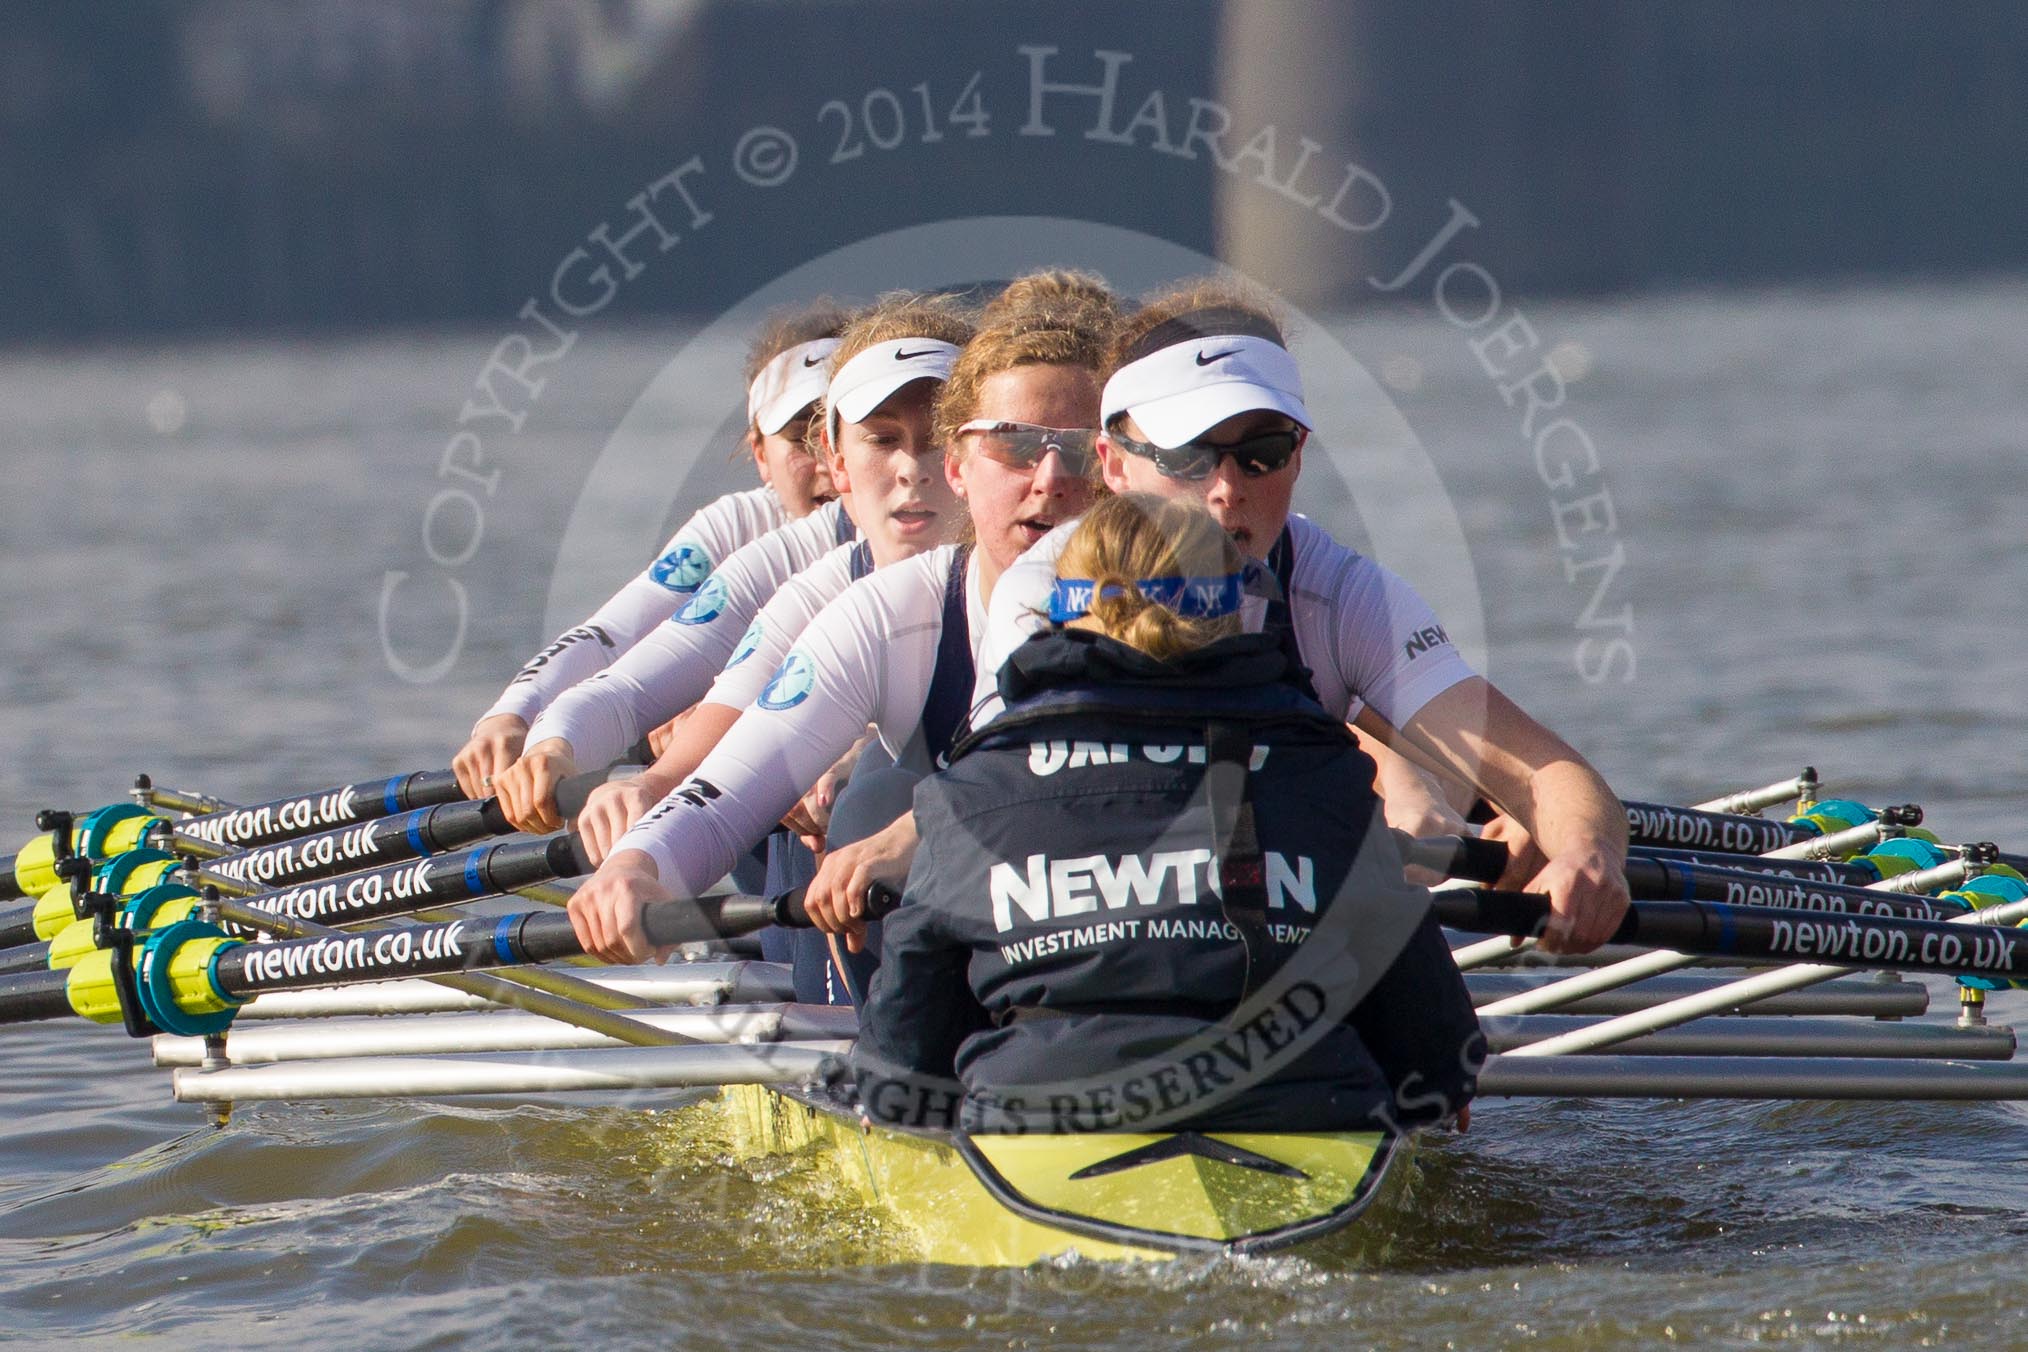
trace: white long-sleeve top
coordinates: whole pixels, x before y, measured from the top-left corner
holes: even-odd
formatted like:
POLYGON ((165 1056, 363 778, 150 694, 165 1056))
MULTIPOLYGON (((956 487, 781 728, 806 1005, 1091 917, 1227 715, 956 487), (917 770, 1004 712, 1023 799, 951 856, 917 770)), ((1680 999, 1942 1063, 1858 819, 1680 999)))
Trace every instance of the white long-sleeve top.
POLYGON ((773 489, 762 487, 724 495, 693 514, 672 536, 654 562, 627 583, 580 624, 562 633, 520 669, 482 718, 509 713, 531 722, 565 691, 608 666, 689 601, 714 570, 745 545, 783 526, 789 517, 773 489))
MULTIPOLYGON (((680 896, 695 896, 724 876, 740 854, 764 835, 872 724, 898 762, 929 770, 919 734, 943 632, 944 602, 958 550, 949 545, 879 570, 853 583, 806 627, 758 697, 689 779, 631 827, 614 848, 645 850, 656 862, 659 878, 680 896)), ((980 596, 976 555, 969 553, 964 583, 966 616, 974 648, 987 618, 980 596)))
MULTIPOLYGON (((1293 552, 1288 603, 1298 651, 1325 710, 1349 721, 1367 704, 1397 729, 1440 692, 1475 674, 1445 633, 1432 609, 1403 578, 1337 540, 1304 517, 1292 515, 1287 523, 1293 552)), ((1003 708, 997 685, 999 670, 1013 650, 1046 625, 1057 562, 1077 525, 1075 521, 1060 525, 1024 552, 996 582, 976 672, 971 726, 981 727, 1003 708)), ((1260 632, 1268 609, 1266 600, 1250 596, 1242 613, 1248 631, 1260 632)))
POLYGON ((744 545, 710 573, 684 607, 655 628, 610 666, 570 688, 546 708, 530 728, 527 745, 558 737, 570 744, 575 761, 585 766, 604 765, 620 757, 648 731, 695 703, 707 692, 754 616, 787 580, 836 548, 846 521, 841 503, 833 503, 744 545))
POLYGON ((805 629, 854 582, 854 553, 863 547, 857 543, 839 546, 783 584, 755 617, 702 701, 744 710, 758 698, 805 629))

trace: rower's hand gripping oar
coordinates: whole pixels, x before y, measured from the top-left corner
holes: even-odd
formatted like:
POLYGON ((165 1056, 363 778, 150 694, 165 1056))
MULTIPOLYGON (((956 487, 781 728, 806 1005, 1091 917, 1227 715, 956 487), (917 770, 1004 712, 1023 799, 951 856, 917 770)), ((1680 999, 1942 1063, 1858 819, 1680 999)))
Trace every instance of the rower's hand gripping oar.
MULTIPOLYGON (((304 989, 539 963, 584 955, 566 914, 548 911, 468 919, 361 934, 346 933, 251 945, 202 920, 182 921, 133 940, 130 958, 122 962, 116 948, 91 954, 67 973, 40 972, 0 977, 0 1023, 26 1022, 78 1015, 97 1022, 146 1026, 184 1035, 211 1036, 223 1031, 246 1000, 270 991, 304 989)), ((770 897, 727 894, 652 903, 641 919, 650 943, 661 946, 735 937, 772 925, 807 928, 810 922, 799 890, 770 897)), ((890 913, 900 897, 878 883, 867 894, 865 915, 872 920, 890 913)))

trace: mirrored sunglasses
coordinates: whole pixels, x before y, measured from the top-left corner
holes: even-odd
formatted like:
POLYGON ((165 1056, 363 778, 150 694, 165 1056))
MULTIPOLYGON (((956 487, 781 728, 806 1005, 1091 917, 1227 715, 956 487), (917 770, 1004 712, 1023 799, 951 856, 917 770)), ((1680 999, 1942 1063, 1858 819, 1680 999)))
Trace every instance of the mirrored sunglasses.
POLYGON ((1075 475, 1092 475, 1097 471, 1096 442, 1097 430, 1089 428, 1057 428, 1026 423, 983 419, 967 422, 958 429, 958 436, 968 439, 969 448, 1011 468, 1034 469, 1052 450, 1058 454, 1066 472, 1075 475))

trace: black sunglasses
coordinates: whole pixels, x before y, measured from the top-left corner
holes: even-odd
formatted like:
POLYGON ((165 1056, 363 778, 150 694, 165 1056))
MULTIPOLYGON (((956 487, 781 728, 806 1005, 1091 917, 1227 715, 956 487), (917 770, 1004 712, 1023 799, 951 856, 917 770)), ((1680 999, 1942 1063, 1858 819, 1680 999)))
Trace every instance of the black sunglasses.
POLYGON ((1171 449, 1128 438, 1116 428, 1107 429, 1107 439, 1126 452, 1148 459, 1160 474, 1174 480, 1195 481, 1209 477, 1223 457, 1230 455, 1244 476, 1251 478, 1274 473, 1286 467, 1306 440, 1307 429, 1293 427, 1261 433, 1228 444, 1193 440, 1171 449))

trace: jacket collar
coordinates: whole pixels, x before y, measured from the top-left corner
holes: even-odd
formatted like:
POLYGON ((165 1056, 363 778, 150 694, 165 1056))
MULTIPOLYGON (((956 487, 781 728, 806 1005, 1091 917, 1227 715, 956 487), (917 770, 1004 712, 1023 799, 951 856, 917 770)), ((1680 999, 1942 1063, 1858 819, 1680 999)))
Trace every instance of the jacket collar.
POLYGON ((1114 639, 1082 629, 1057 629, 1035 635, 1010 654, 998 677, 1001 692, 1008 705, 1062 687, 1146 687, 1173 692, 1200 691, 1226 693, 1274 684, 1287 678, 1288 660, 1271 637, 1261 634, 1241 634, 1219 640, 1168 661, 1160 661, 1114 639))

